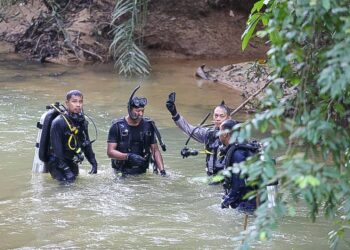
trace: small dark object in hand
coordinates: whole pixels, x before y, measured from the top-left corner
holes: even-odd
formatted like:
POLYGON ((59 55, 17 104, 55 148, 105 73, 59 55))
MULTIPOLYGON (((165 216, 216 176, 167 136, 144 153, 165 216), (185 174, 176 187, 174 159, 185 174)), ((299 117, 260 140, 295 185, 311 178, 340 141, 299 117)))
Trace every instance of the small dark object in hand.
POLYGON ((184 147, 181 151, 181 156, 184 158, 186 158, 190 156, 194 156, 198 155, 199 152, 198 151, 194 149, 190 149, 186 147, 184 147))

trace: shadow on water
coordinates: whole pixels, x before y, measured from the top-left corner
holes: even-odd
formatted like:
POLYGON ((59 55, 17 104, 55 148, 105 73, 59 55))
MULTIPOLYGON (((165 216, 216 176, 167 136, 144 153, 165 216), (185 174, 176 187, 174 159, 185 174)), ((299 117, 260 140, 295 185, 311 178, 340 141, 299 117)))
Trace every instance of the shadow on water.
MULTIPOLYGON (((15 248, 26 249, 38 248, 47 249, 69 248, 96 249, 154 249, 158 248, 179 249, 230 249, 241 244, 233 239, 243 229, 243 215, 233 210, 221 210, 220 203, 222 193, 221 186, 207 186, 204 170, 204 160, 202 156, 182 159, 179 153, 187 138, 175 127, 165 106, 165 101, 169 92, 176 91, 178 109, 191 123, 198 124, 207 113, 223 99, 232 107, 236 107, 241 101, 240 94, 216 83, 197 81, 194 77, 195 69, 203 62, 183 60, 178 61, 153 61, 153 74, 143 79, 124 79, 117 76, 111 65, 100 65, 74 68, 55 65, 42 65, 25 62, 17 59, 5 60, 0 56, 0 155, 1 159, 0 166, 0 221, 1 249, 15 248), (59 185, 46 174, 31 175, 31 167, 37 130, 35 126, 46 105, 58 101, 63 102, 65 93, 71 89, 80 89, 84 93, 85 111, 93 117, 98 127, 99 138, 93 145, 99 165, 98 175, 87 175, 90 167, 86 161, 82 164, 79 178, 75 183, 67 185, 59 185), (146 116, 152 117, 156 122, 168 149, 163 155, 169 177, 164 178, 149 172, 141 176, 119 179, 114 176, 106 155, 106 142, 109 126, 114 118, 125 115, 128 96, 139 81, 142 88, 136 94, 148 97, 149 104, 146 108, 146 116)), ((327 233, 330 227, 321 220, 317 224, 308 223, 303 212, 298 217, 283 219, 282 228, 276 233, 274 242, 255 244, 256 249, 307 249, 311 246, 321 249, 327 249, 327 233)), ((190 146, 200 149, 202 146, 191 141, 190 146)), ((222 65, 227 62, 211 61, 213 65, 222 65)), ((237 119, 243 120, 247 118, 244 114, 238 114, 237 119)))

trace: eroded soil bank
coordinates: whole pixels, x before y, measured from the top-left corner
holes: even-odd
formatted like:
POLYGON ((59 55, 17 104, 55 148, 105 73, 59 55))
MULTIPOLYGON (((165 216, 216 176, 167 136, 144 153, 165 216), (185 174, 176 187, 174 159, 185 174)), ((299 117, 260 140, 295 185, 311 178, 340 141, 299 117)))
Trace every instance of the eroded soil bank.
MULTIPOLYGON (((0 40, 8 44, 5 50, 17 52, 32 60, 43 62, 53 62, 63 64, 92 63, 101 62, 105 63, 113 60, 109 52, 112 36, 110 22, 115 0, 99 0, 59 1, 62 5, 59 13, 52 11, 46 1, 40 0, 33 0, 14 5, 0 11, 0 40)), ((228 58, 235 62, 255 61, 265 57, 268 48, 262 40, 252 40, 246 50, 242 53, 241 46, 241 36, 243 32, 251 4, 243 1, 183 0, 176 1, 168 0, 150 1, 148 7, 149 11, 144 36, 144 48, 148 57, 193 58, 201 58, 205 62, 205 58, 228 58)), ((236 65, 229 65, 220 69, 207 69, 211 80, 219 81, 243 91, 243 95, 247 96, 261 84, 251 74, 252 82, 249 75, 252 64, 236 65)))

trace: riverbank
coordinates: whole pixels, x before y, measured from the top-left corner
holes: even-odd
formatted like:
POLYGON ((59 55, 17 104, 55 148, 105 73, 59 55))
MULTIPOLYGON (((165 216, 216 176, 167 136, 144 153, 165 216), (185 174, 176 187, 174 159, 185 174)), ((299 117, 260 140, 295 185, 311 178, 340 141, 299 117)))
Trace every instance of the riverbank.
POLYGON ((239 91, 241 95, 244 100, 251 98, 249 102, 241 109, 247 112, 254 112, 259 103, 259 100, 263 97, 264 93, 262 90, 267 86, 268 82, 269 69, 266 63, 266 60, 261 59, 253 62, 246 62, 226 65, 221 67, 206 67, 204 64, 197 68, 196 75, 197 77, 202 79, 219 83, 239 91))
MULTIPOLYGON (((47 62, 68 65, 99 63, 112 63, 113 59, 110 54, 109 49, 112 39, 111 27, 110 23, 115 1, 111 0, 96 1, 80 0, 79 2, 67 1, 67 5, 57 13, 52 12, 41 0, 30 1, 18 3, 0 12, 0 40, 7 45, 1 45, 3 51, 15 52, 27 59, 43 63, 47 62)), ((198 1, 184 0, 175 1, 165 0, 163 1, 150 1, 148 7, 149 11, 144 29, 144 50, 149 58, 161 58, 204 59, 225 58, 234 62, 255 61, 265 57, 268 48, 261 39, 252 39, 245 52, 241 51, 241 35, 244 31, 251 3, 236 1, 237 5, 223 1, 210 1, 202 0, 198 1)), ((242 64, 232 64, 216 68, 207 69, 209 78, 233 88, 240 90, 245 99, 263 83, 252 74, 256 69, 253 63, 244 63, 242 64)))
MULTIPOLYGON (((18 3, 0 12, 1 16, 0 23, 0 41, 5 41, 12 45, 17 53, 21 53, 30 59, 46 62, 53 62, 61 64, 91 63, 98 62, 109 62, 113 60, 110 54, 109 49, 113 36, 111 22, 115 0, 92 1, 88 0, 68 1, 67 5, 57 13, 53 12, 40 0, 31 1, 18 3)), ((213 1, 201 0, 197 1, 185 0, 173 1, 166 0, 162 1, 150 1, 148 7, 149 11, 143 37, 143 47, 148 57, 183 58, 230 58, 234 61, 249 61, 265 57, 268 46, 261 39, 252 39, 245 52, 241 51, 241 36, 245 29, 250 3, 245 3, 246 9, 242 10, 238 4, 232 5, 221 3, 214 4, 213 1)))
MULTIPOLYGON (((248 98, 264 86, 267 82, 267 78, 268 68, 265 63, 258 60, 254 62, 247 62, 232 64, 227 64, 230 60, 224 60, 219 63, 215 63, 215 66, 205 66, 202 68, 198 65, 208 79, 204 79, 197 76, 199 80, 211 82, 222 85, 240 92, 243 100, 248 98)), ((5 58, 20 60, 27 60, 22 54, 15 53, 12 45, 8 43, 0 41, 0 54, 6 54, 5 58)), ((244 107, 243 111, 248 112, 254 112, 256 106, 262 96, 261 94, 244 107)), ((180 61, 184 60, 186 61, 191 59, 168 58, 170 59, 161 58, 161 60, 170 60, 180 61)), ((193 71, 193 77, 196 77, 196 68, 194 66, 193 71)), ((194 60, 199 62, 203 61, 204 62, 213 61, 210 59, 206 60, 194 60)), ((153 58, 153 60, 157 61, 158 57, 153 58)), ((60 75, 61 71, 54 74, 60 75)))

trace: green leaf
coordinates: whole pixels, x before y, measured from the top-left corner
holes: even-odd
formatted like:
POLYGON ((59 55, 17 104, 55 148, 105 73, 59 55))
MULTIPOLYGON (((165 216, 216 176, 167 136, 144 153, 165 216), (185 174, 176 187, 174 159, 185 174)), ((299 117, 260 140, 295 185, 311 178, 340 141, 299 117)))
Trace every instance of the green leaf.
POLYGON ((264 133, 266 132, 268 128, 268 124, 267 120, 263 120, 260 124, 260 126, 259 127, 261 132, 264 133))
POLYGON ((264 0, 259 0, 261 1, 257 1, 254 5, 251 11, 252 14, 257 11, 258 13, 264 5, 264 0))
POLYGON ((312 186, 315 187, 320 185, 320 182, 316 177, 312 176, 308 175, 310 176, 305 177, 307 178, 307 182, 312 186))
POLYGON ((322 0, 322 4, 323 8, 327 10, 327 11, 330 10, 331 4, 330 5, 330 0, 322 0))
POLYGON ((257 13, 250 17, 248 21, 248 25, 242 36, 242 50, 246 50, 245 49, 247 46, 251 37, 255 30, 256 26, 258 23, 261 17, 261 14, 257 13))
POLYGON ((261 233, 260 231, 259 238, 261 241, 266 241, 267 239, 267 235, 266 231, 262 231, 261 233))
POLYGON ((316 6, 317 2, 317 0, 310 0, 310 6, 316 6))

